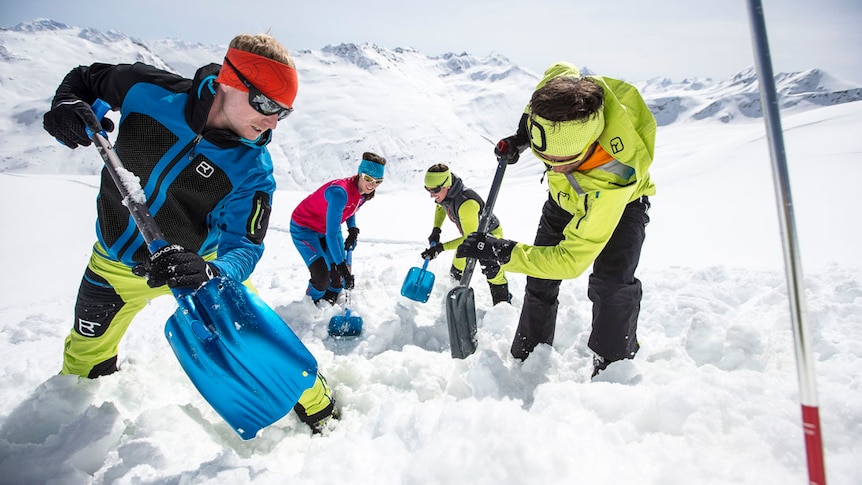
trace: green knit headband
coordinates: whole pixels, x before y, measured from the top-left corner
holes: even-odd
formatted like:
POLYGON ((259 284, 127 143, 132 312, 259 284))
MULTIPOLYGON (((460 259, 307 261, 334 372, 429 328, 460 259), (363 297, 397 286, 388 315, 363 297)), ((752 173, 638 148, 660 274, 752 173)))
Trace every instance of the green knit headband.
MULTIPOLYGON (((605 123, 602 109, 585 120, 574 120, 558 122, 554 122, 537 115, 531 115, 529 122, 529 133, 532 150, 538 154, 558 157, 568 157, 575 156, 581 153, 597 140, 604 129, 605 123)), ((546 162, 554 166, 554 162, 546 162)))
POLYGON ((424 183, 426 187, 434 188, 439 187, 449 187, 452 183, 450 170, 447 170, 443 172, 434 172, 428 171, 425 176, 424 183))

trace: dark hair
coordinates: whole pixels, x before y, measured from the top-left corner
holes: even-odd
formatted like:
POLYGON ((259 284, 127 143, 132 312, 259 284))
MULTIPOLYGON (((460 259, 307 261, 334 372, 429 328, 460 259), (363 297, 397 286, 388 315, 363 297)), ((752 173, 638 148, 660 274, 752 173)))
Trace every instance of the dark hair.
POLYGON ((544 85, 533 93, 530 102, 530 113, 555 122, 578 120, 585 120, 597 113, 602 108, 604 100, 604 90, 597 82, 590 78, 578 78, 567 76, 560 76, 551 79, 544 85))
MULTIPOLYGON (((386 159, 383 157, 372 152, 364 152, 362 155, 362 160, 368 160, 366 161, 377 163, 384 166, 386 165, 386 159)), ((366 201, 372 199, 376 192, 376 187, 375 190, 367 194, 363 194, 362 196, 366 201)), ((353 183, 356 184, 360 176, 359 173, 353 177, 353 183)))
POLYGON ((431 166, 427 171, 436 173, 439 172, 446 172, 450 168, 446 165, 441 163, 437 163, 437 164, 431 166))
POLYGON ((364 152, 361 159, 377 163, 386 166, 386 159, 383 157, 372 152, 364 152))

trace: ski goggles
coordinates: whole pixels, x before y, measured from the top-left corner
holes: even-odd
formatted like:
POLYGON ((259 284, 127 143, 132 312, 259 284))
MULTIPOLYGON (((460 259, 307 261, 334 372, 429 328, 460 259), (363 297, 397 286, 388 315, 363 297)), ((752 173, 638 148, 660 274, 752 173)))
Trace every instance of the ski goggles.
POLYGON ((551 166, 559 166, 582 163, 594 153, 598 142, 593 142, 582 152, 572 156, 557 156, 557 157, 544 154, 533 149, 533 154, 551 166))
POLYGON ((264 94, 242 75, 242 74, 226 56, 224 60, 233 70, 242 84, 248 89, 248 102, 250 106, 260 113, 266 116, 277 115, 279 121, 285 119, 293 112, 293 108, 285 108, 264 94))
POLYGON ((374 178, 367 174, 363 173, 362 174, 363 180, 367 183, 372 183, 376 185, 378 185, 382 184, 384 180, 382 178, 378 179, 374 178))

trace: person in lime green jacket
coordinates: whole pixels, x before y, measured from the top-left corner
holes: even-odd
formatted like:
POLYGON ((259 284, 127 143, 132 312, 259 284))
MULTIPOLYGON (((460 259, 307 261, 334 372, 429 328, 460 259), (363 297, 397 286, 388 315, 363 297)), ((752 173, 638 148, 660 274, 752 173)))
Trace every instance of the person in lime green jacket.
MULTIPOLYGON (((428 239, 430 246, 421 253, 421 258, 431 260, 443 251, 456 249, 463 242, 465 235, 478 230, 480 217, 485 205, 484 200, 473 190, 465 186, 461 178, 451 171, 447 165, 439 163, 432 166, 427 170, 424 181, 426 191, 436 204, 432 232, 428 239), (455 224, 459 232, 459 237, 442 243, 440 241, 442 223, 447 217, 455 224)), ((482 271, 488 282, 493 305, 504 302, 509 303, 511 298, 505 273, 495 261, 481 261, 482 271)), ((467 259, 455 257, 449 272, 454 279, 461 280, 467 259)), ((487 232, 496 237, 503 237, 503 228, 496 216, 491 213, 487 232)))
POLYGON ((656 191, 648 170, 653 160, 656 126, 655 119, 637 89, 624 81, 602 76, 581 76, 577 68, 569 63, 556 63, 549 68, 533 93, 519 124, 516 134, 500 140, 495 149, 496 155, 514 164, 527 146, 547 168, 549 197, 544 205, 534 244, 527 244, 477 233, 469 234, 457 251, 458 256, 498 262, 503 270, 527 275, 524 303, 511 351, 514 357, 524 361, 538 344, 553 345, 560 280, 576 278, 592 266, 587 295, 593 303, 592 329, 588 344, 593 353, 593 378, 613 361, 633 358, 639 348, 636 332, 642 292, 641 283, 635 276, 648 222, 649 199, 656 191))

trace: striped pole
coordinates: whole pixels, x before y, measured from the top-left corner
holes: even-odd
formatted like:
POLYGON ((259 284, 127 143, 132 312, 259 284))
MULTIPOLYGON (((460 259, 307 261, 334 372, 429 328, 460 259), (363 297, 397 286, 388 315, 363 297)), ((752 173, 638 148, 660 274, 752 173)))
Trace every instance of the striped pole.
POLYGON ((814 367, 807 328, 804 319, 803 279, 797 242, 791 194, 778 104, 761 0, 749 0, 749 15, 755 54, 757 75, 760 86, 760 94, 770 151, 782 235, 790 311, 793 325, 797 370, 799 381, 803 428, 810 485, 825 485, 825 473, 814 367))

